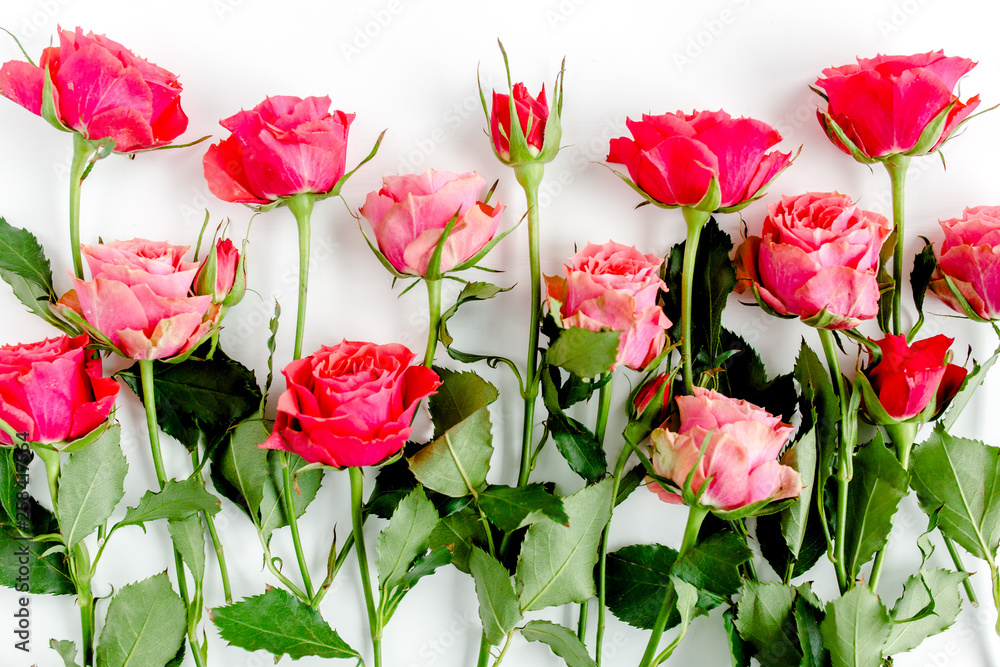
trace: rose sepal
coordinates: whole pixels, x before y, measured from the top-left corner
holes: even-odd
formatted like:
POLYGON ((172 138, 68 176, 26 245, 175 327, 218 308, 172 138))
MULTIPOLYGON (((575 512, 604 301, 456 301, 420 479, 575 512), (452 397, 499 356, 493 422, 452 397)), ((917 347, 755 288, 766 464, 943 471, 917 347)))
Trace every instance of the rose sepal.
POLYGON ((850 154, 855 160, 864 164, 875 164, 878 160, 868 156, 849 138, 844 131, 830 115, 826 110, 821 109, 817 109, 817 116, 824 131, 833 143, 839 144, 848 150, 850 154))
POLYGON ((34 450, 41 449, 54 452, 58 452, 73 453, 84 449, 95 442, 101 437, 113 426, 118 423, 114 418, 114 407, 109 418, 89 433, 81 437, 74 440, 61 442, 43 443, 29 442, 28 446, 34 450))
POLYGON ((956 99, 941 110, 923 129, 915 145, 909 150, 901 154, 908 156, 915 156, 924 155, 934 152, 946 128, 948 117, 959 100, 956 99))
POLYGON ((967 318, 973 321, 981 323, 989 323, 993 320, 981 317, 969 303, 962 294, 950 276, 942 273, 942 277, 953 297, 960 306, 963 312, 967 318))

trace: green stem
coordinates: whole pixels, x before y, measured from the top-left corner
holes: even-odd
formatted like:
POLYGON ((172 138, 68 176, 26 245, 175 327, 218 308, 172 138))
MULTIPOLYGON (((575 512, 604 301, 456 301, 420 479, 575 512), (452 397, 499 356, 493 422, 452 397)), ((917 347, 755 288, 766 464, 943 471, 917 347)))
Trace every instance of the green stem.
POLYGON ((96 151, 80 133, 73 132, 73 152, 70 170, 69 197, 70 239, 72 256, 75 276, 79 279, 83 279, 83 265, 80 244, 80 234, 79 230, 80 218, 80 203, 83 178, 88 166, 96 151))
MULTIPOLYGON (((208 512, 202 512, 203 518, 205 519, 218 561, 220 573, 224 591, 224 596, 227 604, 232 604, 232 594, 226 559, 222 543, 219 538, 218 534, 212 514, 208 512)), ((197 454, 192 452, 192 459, 197 478, 203 487, 205 487, 205 480, 202 472, 198 468, 197 454)))
POLYGON ((846 383, 841 372, 835 343, 832 332, 825 329, 818 329, 830 373, 835 381, 840 402, 841 418, 840 422, 841 428, 837 475, 838 485, 837 510, 836 516, 837 522, 835 542, 835 564, 839 587, 842 594, 851 586, 846 569, 846 539, 848 491, 849 482, 852 476, 851 458, 853 454, 853 443, 849 443, 843 431, 849 415, 847 416, 849 395, 846 383))
POLYGON ((288 207, 296 219, 298 230, 299 258, 298 306, 293 359, 301 358, 305 325, 311 241, 311 218, 314 202, 313 194, 304 193, 290 197, 287 201, 288 207))
POLYGON ((429 368, 433 365, 434 358, 438 342, 438 334, 441 312, 441 285, 442 279, 425 279, 428 295, 429 307, 430 327, 428 335, 428 340, 423 365, 429 368))
POLYGON ((381 641, 382 629, 374 600, 363 530, 362 506, 363 502, 363 478, 361 468, 357 467, 348 468, 350 476, 351 492, 352 524, 356 545, 356 553, 359 565, 368 616, 374 659, 374 667, 381 667, 381 641))
MULTIPOLYGON (((994 608, 1000 610, 1000 574, 996 565, 993 561, 989 561, 989 565, 991 574, 991 581, 994 605, 994 608)), ((998 619, 995 628, 996 633, 1000 636, 1000 619, 998 619)))
POLYGON ((488 667, 490 654, 489 650, 491 646, 484 632, 481 637, 480 649, 476 667, 488 667))
POLYGON ((95 663, 94 647, 95 631, 95 602, 91 588, 92 571, 89 560, 89 555, 84 543, 80 542, 74 547, 71 559, 71 571, 78 598, 77 603, 80 609, 83 667, 92 667, 95 663))
POLYGON ((701 231, 704 225, 710 218, 710 213, 696 210, 688 207, 682 207, 682 212, 687 228, 687 236, 683 255, 681 307, 682 351, 683 373, 685 387, 687 394, 692 395, 694 386, 692 364, 693 359, 692 354, 691 323, 694 274, 699 240, 701 231))
POLYGON ((56 450, 48 449, 42 446, 33 448, 34 453, 42 460, 45 466, 49 492, 54 513, 58 511, 57 501, 58 495, 58 481, 61 467, 60 452, 56 450))
POLYGON ((544 167, 534 162, 515 167, 515 174, 525 193, 527 206, 529 255, 531 282, 530 325, 526 365, 526 372, 523 397, 525 406, 524 413, 522 445, 517 486, 521 487, 527 484, 530 474, 530 457, 533 444, 533 433, 534 411, 538 390, 538 346, 541 309, 541 296, 542 284, 540 264, 540 215, 538 203, 538 192, 544 167))
MULTIPOLYGON (((890 439, 896 447, 898 460, 904 470, 908 472, 910 454, 918 429, 918 423, 900 423, 888 425, 884 427, 890 439)), ((870 588, 873 592, 877 592, 877 588, 883 566, 888 544, 888 540, 886 545, 876 554, 870 576, 870 588)))
MULTIPOLYGON (((941 532, 940 534, 956 568, 956 572, 969 572, 965 567, 961 556, 957 550, 953 541, 941 532)), ((975 607, 979 607, 979 602, 977 597, 971 584, 970 578, 966 577, 963 581, 963 586, 970 603, 975 607)))
POLYGON ((279 451, 279 459, 283 474, 283 492, 286 515, 290 528, 295 552, 305 589, 306 599, 312 600, 315 595, 302 545, 296 516, 294 500, 294 489, 288 451, 279 451))
MULTIPOLYGON (((674 602, 675 595, 672 587, 668 587, 652 630, 650 638, 639 667, 653 667, 656 663, 658 645, 667 624, 674 602)), ((707 509, 693 505, 689 510, 689 514, 679 555, 683 556, 696 544, 699 531, 702 524, 708 513, 707 509)))
POLYGON ((896 232, 896 242, 893 258, 893 275, 894 287, 892 299, 892 328, 894 334, 899 335, 902 329, 901 322, 901 301, 903 281, 903 248, 905 223, 904 216, 905 179, 910 160, 910 156, 895 155, 883 162, 890 178, 894 228, 896 232))
MULTIPOLYGON (((603 644, 606 627, 606 599, 607 589, 606 585, 608 545, 610 529, 610 517, 609 522, 602 532, 599 555, 597 588, 598 606, 597 631, 595 643, 595 662, 599 667, 602 663, 603 644)), ((628 461, 632 453, 632 448, 626 443, 618 459, 612 477, 612 503, 611 508, 613 512, 620 487, 621 480, 628 461)))

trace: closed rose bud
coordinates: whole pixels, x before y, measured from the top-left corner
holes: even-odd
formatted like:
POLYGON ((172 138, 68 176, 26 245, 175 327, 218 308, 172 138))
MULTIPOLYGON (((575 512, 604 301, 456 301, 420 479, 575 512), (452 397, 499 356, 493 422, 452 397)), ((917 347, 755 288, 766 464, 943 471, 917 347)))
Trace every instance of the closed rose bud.
POLYGON ((213 302, 230 307, 242 300, 246 287, 245 259, 228 238, 218 240, 214 250, 210 252, 200 266, 194 280, 194 292, 198 295, 211 295, 213 302))
MULTIPOLYGON (((536 158, 541 154, 545 139, 545 129, 549 114, 549 110, 543 85, 537 98, 532 97, 523 83, 516 83, 513 88, 513 100, 517 118, 524 136, 529 157, 536 158)), ((512 134, 510 110, 511 95, 500 93, 493 91, 492 110, 490 120, 493 145, 500 159, 507 162, 511 161, 511 145, 510 138, 512 134)))
POLYGON ((883 339, 873 341, 880 348, 882 355, 880 361, 867 369, 865 373, 881 406, 890 418, 899 422, 919 416, 921 421, 930 421, 945 410, 965 379, 967 372, 963 367, 948 363, 949 351, 953 339, 942 334, 908 344, 905 336, 888 334, 883 339), (933 406, 930 414, 923 414, 929 406, 933 406))

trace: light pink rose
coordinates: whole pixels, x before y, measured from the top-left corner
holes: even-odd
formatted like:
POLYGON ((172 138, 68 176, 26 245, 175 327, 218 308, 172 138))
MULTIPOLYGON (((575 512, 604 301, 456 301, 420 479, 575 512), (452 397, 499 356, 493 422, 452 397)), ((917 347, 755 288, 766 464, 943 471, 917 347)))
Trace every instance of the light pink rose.
MULTIPOLYGON (((752 403, 731 398, 712 390, 695 387, 693 396, 678 396, 676 400, 680 415, 680 424, 676 433, 659 427, 650 435, 654 471, 683 489, 689 473, 694 469, 690 487, 694 493, 700 492, 707 479, 711 478, 707 489, 702 492, 699 502, 704 507, 721 510, 734 510, 765 501, 797 497, 802 489, 799 472, 778 462, 778 458, 794 429, 752 403), (702 456, 701 451, 705 439, 711 432, 711 437, 702 456)), ((680 504, 681 496, 652 483, 650 487, 663 501, 680 504)))
POLYGON ((81 315, 91 327, 106 337, 124 356, 135 359, 164 359, 180 355, 196 346, 209 334, 219 314, 218 306, 212 303, 212 296, 190 296, 192 284, 199 265, 182 260, 189 247, 138 239, 96 245, 81 245, 82 251, 90 269, 92 281, 85 281, 73 278, 74 289, 62 297, 59 303, 81 315))
POLYGON ((964 310, 952 293, 944 280, 944 276, 950 277, 958 290, 978 316, 984 319, 995 319, 1000 317, 1000 206, 984 206, 966 209, 961 217, 940 222, 945 237, 937 257, 937 269, 929 287, 937 296, 954 310, 964 314, 964 310))
POLYGON ((458 174, 430 169, 424 173, 383 177, 382 189, 369 193, 360 212, 371 224, 380 251, 399 273, 424 277, 445 226, 458 214, 458 218, 444 245, 440 265, 441 274, 471 259, 494 238, 504 206, 498 201, 494 207, 477 200, 487 181, 475 172, 458 174))
POLYGON ((602 245, 589 244, 570 259, 564 266, 566 278, 545 276, 550 311, 559 313, 564 328, 578 327, 593 331, 620 331, 620 343, 616 362, 637 369, 643 368, 662 351, 666 338, 665 330, 672 325, 656 302, 660 290, 667 290, 665 285, 658 275, 663 259, 654 255, 644 255, 634 248, 610 241, 602 245))
POLYGON ((891 224, 884 216, 860 209, 850 198, 838 193, 808 192, 798 196, 786 196, 769 206, 760 237, 750 236, 736 250, 737 292, 742 293, 754 284, 762 301, 779 314, 798 316, 807 321, 825 311, 828 321, 815 324, 828 329, 853 328, 863 320, 874 318, 878 312, 879 290, 877 276, 881 247, 891 230, 891 224))

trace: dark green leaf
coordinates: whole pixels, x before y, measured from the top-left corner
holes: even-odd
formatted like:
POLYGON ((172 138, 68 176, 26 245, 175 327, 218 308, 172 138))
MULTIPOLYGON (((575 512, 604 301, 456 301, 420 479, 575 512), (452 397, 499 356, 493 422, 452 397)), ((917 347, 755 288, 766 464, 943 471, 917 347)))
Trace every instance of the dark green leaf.
POLYGON ((590 658, 586 648, 573 631, 560 625, 545 620, 535 620, 529 622, 521 629, 521 633, 527 641, 535 641, 542 642, 549 646, 553 653, 562 659, 568 667, 596 667, 596 663, 590 658))
POLYGON ((433 549, 443 545, 449 547, 453 553, 452 564, 462 572, 470 573, 468 558, 472 549, 475 545, 485 545, 487 541, 485 529, 482 522, 476 513, 469 507, 454 514, 442 518, 428 539, 428 548, 433 549))
POLYGON ((393 514, 389 524, 378 537, 376 549, 378 556, 377 568, 380 588, 391 589, 402 579, 415 559, 426 551, 430 536, 440 519, 434 505, 426 497, 422 488, 418 486, 401 502, 393 514))
POLYGON ((0 523, 6 523, 12 520, 16 521, 18 498, 19 493, 28 483, 22 480, 22 471, 26 474, 27 468, 34 456, 30 449, 19 447, 0 447, 0 511, 0 523))
POLYGON ((810 514, 813 506, 812 499, 816 468, 817 450, 814 425, 807 430, 782 457, 782 464, 791 466, 800 473, 802 490, 797 501, 779 513, 782 533, 789 551, 796 559, 799 557, 806 534, 810 514))
POLYGON ((110 428, 95 442, 83 450, 69 455, 68 461, 62 468, 60 476, 57 513, 60 527, 66 546, 70 549, 106 522, 124 495, 124 479, 129 467, 119 445, 121 426, 115 425, 110 428))
POLYGON ((181 520, 200 512, 214 514, 219 511, 219 499, 206 491, 200 480, 192 477, 182 481, 168 480, 160 492, 146 491, 136 507, 128 508, 125 517, 118 525, 122 526, 133 525, 142 525, 147 522, 161 519, 181 520))
POLYGON ((576 327, 572 327, 562 331, 557 339, 545 353, 546 363, 558 366, 582 378, 595 377, 608 371, 617 359, 620 335, 617 331, 596 332, 576 327))
POLYGON ((751 667, 751 652, 737 630, 735 623, 735 607, 730 607, 723 613, 723 622, 727 637, 731 662, 733 667, 751 667))
POLYGON ((240 424, 230 431, 228 440, 213 452, 212 478, 216 489, 242 509, 250 516, 256 517, 260 509, 269 472, 268 451, 258 447, 269 436, 270 431, 262 419, 254 418, 240 424))
POLYGON ((741 599, 738 604, 736 626, 743 638, 754 645, 758 661, 765 667, 775 667, 799 664, 802 658, 798 643, 793 611, 796 594, 795 588, 782 584, 746 581, 743 586, 741 599))
POLYGON ((479 613, 485 636, 491 645, 498 645, 522 618, 520 607, 511 581, 510 574, 495 558, 478 548, 474 548, 470 554, 469 563, 479 602, 479 613))
MULTIPOLYGON (((162 430, 178 440, 191 452, 196 448, 203 434, 208 450, 217 446, 231 427, 258 412, 261 396, 253 371, 227 356, 220 348, 216 350, 211 360, 192 356, 180 363, 154 362, 154 385, 158 424, 162 430)), ((142 393, 138 365, 118 373, 142 401, 142 393)))
POLYGON ((431 443, 421 449, 408 459, 409 466, 417 480, 427 487, 447 496, 457 498, 472 494, 485 486, 493 451, 492 440, 492 428, 488 408, 484 406, 445 431, 431 443))
MULTIPOLYGON (((674 549, 658 544, 626 546, 608 555, 606 568, 607 606, 617 618, 634 627, 648 630, 653 627, 664 597, 668 593, 670 573, 678 555, 674 549)), ((676 625, 680 618, 676 616, 668 626, 676 625)))
POLYGON ((555 440, 558 449, 573 471, 589 483, 593 483, 602 478, 607 471, 606 454, 602 444, 591 431, 576 420, 559 413, 550 413, 547 423, 551 437, 555 440))
MULTIPOLYGON (((56 533, 59 529, 55 516, 28 495, 22 502, 20 516, 15 516, 17 523, 6 523, 0 527, 0 553, 8 555, 0 560, 0 585, 33 594, 67 595, 76 593, 63 552, 51 553, 41 557, 53 544, 49 542, 33 541, 31 537, 56 533), (21 559, 26 549, 29 571, 26 578, 20 574, 21 559), (18 530, 19 525, 24 531, 18 530)), ((13 511, 18 512, 17 505, 13 511)))
POLYGON ((400 580, 396 588, 398 592, 412 589, 420 579, 434 573, 438 568, 451 563, 453 556, 452 552, 447 546, 438 546, 416 559, 410 568, 400 580))
POLYGON ((968 575, 943 569, 936 569, 911 576, 905 583, 902 595, 891 612, 892 626, 889 637, 883 650, 883 655, 887 657, 914 649, 927 638, 945 631, 954 623, 961 609, 961 599, 959 588, 968 575), (933 601, 933 611, 925 617, 906 622, 917 615, 933 601))
POLYGON ((174 548, 180 553, 183 561, 189 568, 195 581, 202 581, 204 577, 205 565, 205 529, 200 514, 193 514, 183 519, 171 519, 168 523, 168 528, 174 548))
MULTIPOLYGON (((287 514, 283 493, 283 476, 279 451, 269 449, 267 453, 270 472, 264 480, 260 512, 260 525, 266 539, 269 539, 273 531, 288 525, 287 514)), ((323 478, 323 469, 312 469, 298 474, 299 469, 307 465, 305 461, 295 454, 287 453, 293 481, 293 499, 296 517, 302 516, 320 488, 323 478)))
POLYGON ((172 589, 166 573, 161 573, 143 581, 125 586, 112 598, 96 652, 97 663, 103 667, 124 667, 132 665, 142 665, 146 667, 160 667, 167 664, 176 654, 184 639, 186 626, 186 613, 183 601, 172 589))
POLYGON ((722 329, 720 336, 720 349, 723 356, 728 355, 720 366, 725 372, 719 375, 720 390, 728 396, 748 401, 763 408, 775 416, 781 416, 785 422, 789 422, 795 411, 796 394, 792 374, 780 375, 768 380, 766 369, 756 351, 741 337, 726 329, 722 329))
MULTIPOLYGON (((880 290, 880 295, 878 305, 877 323, 882 333, 891 331, 891 324, 894 294, 896 287, 893 276, 889 273, 887 266, 892 264, 895 247, 898 241, 898 230, 894 228, 881 247, 879 266, 877 273, 877 280, 880 290)), ((903 289, 901 284, 898 289, 903 289)))
POLYGON ((223 639, 248 651, 266 650, 279 659, 286 654, 295 660, 309 655, 332 659, 360 659, 360 655, 344 642, 322 617, 319 612, 307 606, 283 589, 274 588, 261 595, 247 598, 233 604, 213 609, 210 615, 223 639))
POLYGON ((646 476, 645 469, 640 463, 627 472, 620 481, 618 495, 615 502, 616 506, 620 505, 631 493, 641 486, 646 476))
POLYGON ((923 249, 915 255, 910 277, 914 304, 918 313, 922 318, 923 312, 923 302, 934 271, 937 266, 932 244, 926 243, 923 249))
POLYGON ((518 596, 523 610, 527 611, 587 600, 595 594, 593 570, 597 560, 600 537, 610 517, 611 495, 611 479, 587 487, 564 499, 564 508, 569 518, 569 527, 546 521, 529 525, 518 559, 516 574, 518 596))
POLYGON ((874 441, 859 449, 854 458, 854 476, 849 486, 847 516, 847 530, 845 542, 846 566, 849 578, 856 579, 863 564, 867 562, 886 545, 900 500, 907 494, 908 476, 892 452, 884 446, 879 436, 874 441))
POLYGON ((375 515, 384 519, 389 519, 401 500, 407 496, 417 485, 417 481, 409 467, 408 462, 402 458, 389 465, 382 466, 378 471, 374 488, 364 508, 366 513, 375 515))
POLYGON ((510 532, 525 524, 526 520, 533 522, 544 517, 561 524, 568 525, 569 519, 563 507, 562 501, 548 492, 542 484, 536 483, 521 487, 513 487, 498 485, 491 485, 479 493, 478 501, 481 508, 491 522, 505 532, 510 532))
POLYGON ((951 437, 939 423, 928 440, 914 448, 911 464, 911 484, 916 491, 921 507, 929 515, 937 512, 939 527, 945 535, 981 559, 995 561, 1000 542, 1000 450, 977 441, 951 437))
POLYGON ((828 653, 824 647, 821 626, 823 615, 822 609, 818 609, 800 595, 795 601, 793 611, 799 645, 804 656, 800 667, 825 667, 829 660, 828 653))
POLYGON ((731 532, 719 532, 700 542, 677 560, 672 569, 671 574, 689 583, 713 599, 713 607, 739 592, 742 582, 739 567, 753 556, 743 538, 731 532))
POLYGON ((488 405, 496 401, 499 395, 495 387, 476 374, 470 371, 460 373, 441 368, 435 368, 442 383, 435 394, 429 398, 429 407, 434 425, 434 439, 439 438, 442 434, 488 405))
POLYGON ((755 533, 763 555, 775 572, 785 583, 808 572, 826 554, 827 548, 826 538, 822 529, 816 503, 812 501, 803 541, 797 558, 788 548, 786 539, 782 532, 782 520, 784 512, 777 514, 758 517, 756 521, 756 529, 755 533))
POLYGON ((882 648, 890 633, 892 627, 888 611, 873 592, 866 586, 857 586, 841 597, 829 603, 821 627, 824 644, 830 652, 833 667, 880 667, 882 663, 882 648))
POLYGON ((18 275, 26 281, 39 288, 39 293, 47 295, 49 301, 55 301, 50 264, 35 236, 25 229, 13 227, 4 218, 0 217, 0 270, 18 275))

